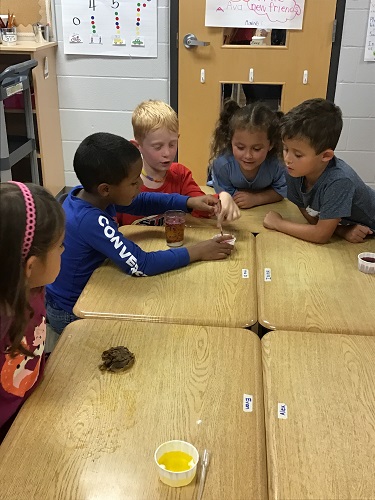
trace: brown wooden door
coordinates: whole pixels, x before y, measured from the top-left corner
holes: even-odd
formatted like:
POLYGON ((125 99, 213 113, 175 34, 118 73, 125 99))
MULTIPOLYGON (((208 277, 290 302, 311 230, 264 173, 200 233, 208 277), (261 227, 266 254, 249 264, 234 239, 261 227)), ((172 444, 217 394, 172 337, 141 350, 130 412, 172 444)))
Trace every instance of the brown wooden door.
POLYGON ((209 146, 213 130, 220 111, 222 82, 249 83, 250 67, 253 71, 253 84, 282 84, 281 110, 285 112, 303 100, 314 97, 326 97, 332 42, 332 33, 336 7, 336 0, 305 0, 303 30, 288 31, 285 46, 243 46, 223 45, 223 28, 213 28, 205 27, 205 0, 184 0, 179 3, 179 63, 178 88, 180 133, 179 150, 179 161, 190 168, 198 184, 205 185, 209 153, 209 146), (183 43, 184 36, 191 32, 200 40, 210 42, 210 46, 203 46, 186 49, 183 43), (201 69, 205 71, 205 83, 201 83, 201 69), (307 84, 303 83, 304 70, 308 72, 307 84))

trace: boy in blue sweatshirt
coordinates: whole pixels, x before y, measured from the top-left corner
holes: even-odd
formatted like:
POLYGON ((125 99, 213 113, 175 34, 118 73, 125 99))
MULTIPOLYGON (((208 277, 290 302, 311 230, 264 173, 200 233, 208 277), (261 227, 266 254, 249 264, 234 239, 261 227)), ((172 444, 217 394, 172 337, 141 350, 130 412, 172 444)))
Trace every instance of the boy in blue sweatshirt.
MULTIPOLYGON (((119 232, 116 220, 116 212, 125 212, 131 214, 151 215, 169 210, 181 210, 185 211, 198 210, 213 213, 218 200, 212 196, 189 197, 176 194, 152 193, 140 193, 142 161, 139 149, 124 138, 109 133, 96 133, 86 138, 77 149, 74 159, 74 169, 81 185, 72 189, 63 204, 66 216, 66 229, 60 273, 55 282, 47 287, 46 297, 47 317, 50 324, 59 335, 67 325, 78 318, 73 313, 73 308, 83 289, 94 271, 108 258, 125 272, 133 276, 148 276, 158 274, 185 266, 192 262, 204 260, 217 260, 227 258, 231 253, 233 246, 223 242, 224 238, 206 241, 187 247, 175 248, 163 251, 145 252, 134 243, 119 232)), ((219 222, 225 214, 218 214, 219 222)))

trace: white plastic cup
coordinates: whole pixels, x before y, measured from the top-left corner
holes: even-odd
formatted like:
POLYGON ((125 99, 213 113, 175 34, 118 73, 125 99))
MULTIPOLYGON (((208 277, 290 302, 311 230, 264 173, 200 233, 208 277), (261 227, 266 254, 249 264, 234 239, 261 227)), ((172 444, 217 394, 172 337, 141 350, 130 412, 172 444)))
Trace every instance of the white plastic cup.
POLYGON ((160 480, 165 484, 172 487, 180 487, 185 486, 191 483, 195 477, 197 469, 197 465, 199 460, 199 454, 196 448, 191 444, 187 442, 179 440, 173 440, 161 444, 156 450, 154 456, 155 461, 158 471, 160 480), (192 457, 194 464, 188 471, 175 472, 169 471, 159 464, 159 459, 166 453, 167 453, 173 451, 178 451, 186 453, 192 457))
MULTIPOLYGON (((234 246, 236 239, 237 238, 230 234, 223 234, 223 237, 227 237, 228 239, 223 240, 222 243, 227 243, 233 246, 234 246)), ((211 239, 217 239, 221 237, 222 236, 221 234, 217 234, 211 239)))
POLYGON ((266 37, 262 36, 253 36, 251 41, 251 45, 263 45, 266 37))
POLYGON ((375 262, 372 262, 364 259, 368 259, 375 260, 375 253, 369 252, 363 252, 358 255, 358 267, 359 271, 360 271, 367 274, 375 274, 375 262))

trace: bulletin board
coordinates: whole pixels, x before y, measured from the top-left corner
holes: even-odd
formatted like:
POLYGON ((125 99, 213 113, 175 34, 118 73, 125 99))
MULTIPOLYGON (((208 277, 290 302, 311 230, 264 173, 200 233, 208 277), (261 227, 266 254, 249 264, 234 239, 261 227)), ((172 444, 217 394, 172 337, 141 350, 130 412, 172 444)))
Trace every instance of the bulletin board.
POLYGON ((98 55, 103 56, 140 57, 157 57, 157 0, 62 0, 62 12, 64 47, 64 54, 98 55))
POLYGON ((0 14, 7 15, 9 10, 10 13, 15 15, 15 24, 19 33, 28 32, 33 33, 32 24, 39 22, 39 23, 44 24, 51 23, 49 18, 50 16, 50 0, 1 0, 0 5, 0 14))

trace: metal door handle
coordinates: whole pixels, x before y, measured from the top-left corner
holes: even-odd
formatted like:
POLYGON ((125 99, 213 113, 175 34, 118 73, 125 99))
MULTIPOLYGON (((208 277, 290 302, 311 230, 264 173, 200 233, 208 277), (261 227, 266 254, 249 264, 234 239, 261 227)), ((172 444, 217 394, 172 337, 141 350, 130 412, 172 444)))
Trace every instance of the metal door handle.
POLYGON ((184 46, 188 49, 198 46, 209 46, 210 44, 210 42, 206 42, 198 40, 196 36, 194 34, 188 33, 190 34, 186 34, 183 39, 184 46))

